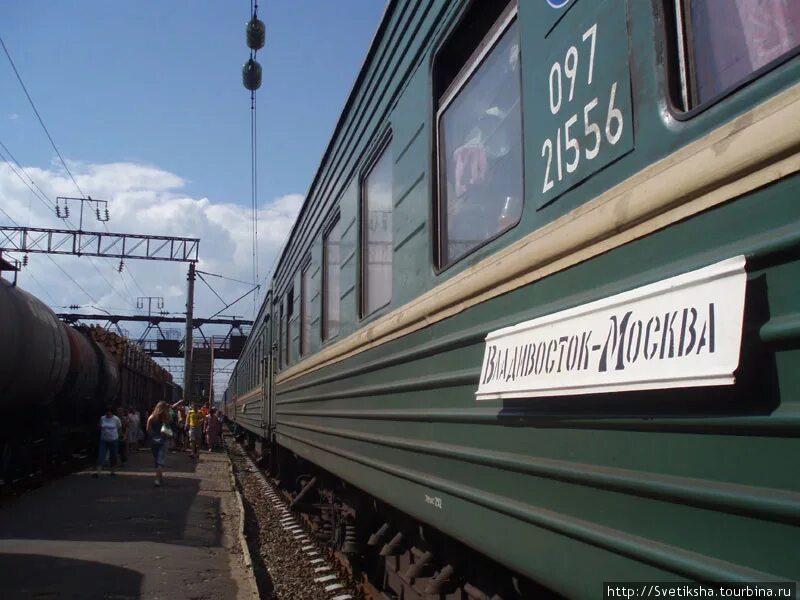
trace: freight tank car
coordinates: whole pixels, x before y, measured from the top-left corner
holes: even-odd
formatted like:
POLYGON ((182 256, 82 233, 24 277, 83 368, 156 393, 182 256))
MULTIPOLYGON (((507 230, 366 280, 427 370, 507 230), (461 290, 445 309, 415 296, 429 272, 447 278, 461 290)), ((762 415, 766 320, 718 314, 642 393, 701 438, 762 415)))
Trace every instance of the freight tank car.
POLYGON ((550 592, 572 598, 601 598, 604 581, 759 581, 800 579, 800 410, 800 57, 800 3, 777 0, 658 0, 392 1, 388 7, 276 268, 264 313, 271 345, 249 340, 229 393, 237 425, 268 444, 268 464, 330 544, 370 565, 374 583, 389 598, 531 598, 550 592))
POLYGON ((132 348, 114 355, 119 345, 111 347, 96 342, 91 328, 75 329, 61 322, 49 308, 32 295, 0 278, 0 408, 5 416, 0 423, 0 445, 2 449, 2 478, 8 481, 21 477, 92 445, 95 439, 97 420, 107 405, 135 407, 144 413, 159 400, 171 400, 175 387, 169 374, 148 357, 132 348))

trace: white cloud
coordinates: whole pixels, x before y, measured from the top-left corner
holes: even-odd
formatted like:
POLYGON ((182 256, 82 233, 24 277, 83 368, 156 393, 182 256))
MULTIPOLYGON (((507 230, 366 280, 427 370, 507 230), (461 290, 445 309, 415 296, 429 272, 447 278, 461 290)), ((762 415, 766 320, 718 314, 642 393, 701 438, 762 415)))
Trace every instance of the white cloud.
MULTIPOLYGON (((243 281, 252 281, 252 223, 250 207, 188 196, 180 191, 187 182, 179 176, 152 165, 122 162, 104 164, 70 163, 70 168, 82 190, 93 198, 109 200, 110 218, 108 231, 201 238, 199 270, 243 281)), ((186 282, 186 264, 149 261, 126 261, 122 274, 116 272, 119 260, 81 257, 54 257, 53 261, 67 272, 67 277, 43 254, 30 254, 28 266, 20 274, 20 285, 59 311, 72 304, 93 305, 110 312, 135 313, 136 296, 163 296, 166 311, 185 312, 186 282)), ((260 278, 263 282, 302 204, 302 194, 291 194, 263 202, 258 209, 260 278)), ((0 163, 0 207, 21 226, 66 227, 20 180, 7 163, 0 163)), ((58 196, 77 196, 77 191, 66 173, 54 164, 47 168, 25 167, 25 171, 52 202, 58 196)), ((224 306, 199 278, 196 283, 195 316, 209 316, 224 306)), ((247 285, 207 276, 208 281, 228 303, 248 290, 247 285)), ((223 313, 251 318, 254 310, 253 299, 249 297, 223 313)), ((84 214, 84 229, 103 229, 91 213, 84 214)), ((71 221, 77 227, 79 206, 76 202, 71 208, 71 221)), ((9 219, 0 211, 0 224, 10 225, 9 219)), ((135 324, 122 324, 135 335, 138 330, 135 324)), ((169 326, 180 329, 180 323, 169 326)))

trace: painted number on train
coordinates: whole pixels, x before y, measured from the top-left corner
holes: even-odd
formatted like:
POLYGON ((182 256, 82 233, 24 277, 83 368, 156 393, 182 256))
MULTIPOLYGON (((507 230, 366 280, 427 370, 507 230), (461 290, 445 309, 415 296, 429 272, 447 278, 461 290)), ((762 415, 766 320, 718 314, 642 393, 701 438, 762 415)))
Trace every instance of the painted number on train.
POLYGON ((435 496, 431 496, 425 493, 425 502, 430 505, 438 509, 442 509, 443 507, 442 501, 441 497, 435 496))
POLYGON ((546 71, 540 76, 546 79, 538 89, 542 91, 535 127, 538 131, 540 159, 537 166, 535 180, 542 193, 541 206, 545 205, 601 168, 628 152, 633 146, 632 109, 625 9, 624 0, 605 0, 589 15, 579 12, 569 13, 548 38, 548 44, 555 44, 557 49, 546 62, 546 71))
POLYGON ((487 337, 477 400, 567 395, 634 390, 733 384, 739 361, 746 284, 745 259, 740 256, 688 273, 490 333, 487 337))

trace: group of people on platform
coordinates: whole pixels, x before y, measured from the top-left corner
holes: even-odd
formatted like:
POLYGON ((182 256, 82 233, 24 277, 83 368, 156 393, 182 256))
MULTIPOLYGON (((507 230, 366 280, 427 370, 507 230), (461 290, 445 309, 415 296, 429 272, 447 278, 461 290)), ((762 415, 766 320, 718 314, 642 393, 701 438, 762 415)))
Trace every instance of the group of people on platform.
POLYGON ((170 426, 173 432, 174 450, 190 450, 192 458, 197 458, 200 447, 204 447, 210 452, 221 447, 221 433, 224 420, 222 413, 206 405, 202 406, 195 404, 187 410, 183 404, 170 408, 170 426))
POLYGON ((201 446, 211 452, 222 447, 221 437, 224 414, 208 405, 201 406, 196 403, 186 409, 185 401, 181 400, 171 405, 165 401, 159 402, 148 417, 143 429, 139 413, 134 409, 121 408, 116 412, 109 406, 99 422, 100 438, 97 468, 92 477, 98 477, 103 465, 108 459, 111 476, 115 476, 118 455, 124 467, 129 453, 138 450, 139 444, 147 438, 153 455, 156 474, 155 486, 160 486, 163 480, 163 471, 168 450, 176 451, 189 450, 191 458, 197 460, 201 446))

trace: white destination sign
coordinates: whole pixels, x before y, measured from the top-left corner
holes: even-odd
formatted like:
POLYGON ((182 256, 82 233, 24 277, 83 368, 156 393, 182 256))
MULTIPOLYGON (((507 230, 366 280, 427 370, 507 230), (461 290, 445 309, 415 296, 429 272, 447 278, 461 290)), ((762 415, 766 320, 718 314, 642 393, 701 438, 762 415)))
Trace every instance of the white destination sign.
POLYGON ((632 390, 733 384, 739 360, 746 284, 745 257, 739 256, 700 269, 593 302, 488 333, 479 386, 476 393, 477 400, 568 395, 632 390))

